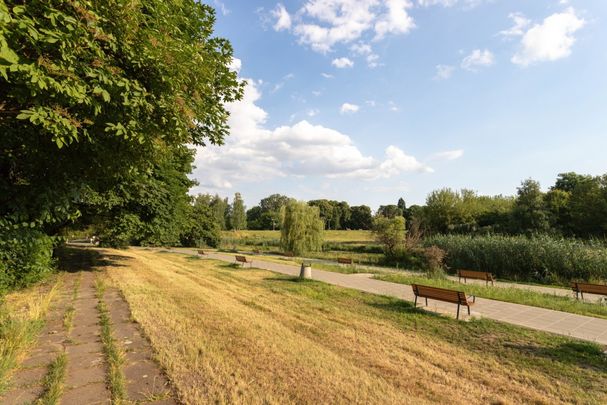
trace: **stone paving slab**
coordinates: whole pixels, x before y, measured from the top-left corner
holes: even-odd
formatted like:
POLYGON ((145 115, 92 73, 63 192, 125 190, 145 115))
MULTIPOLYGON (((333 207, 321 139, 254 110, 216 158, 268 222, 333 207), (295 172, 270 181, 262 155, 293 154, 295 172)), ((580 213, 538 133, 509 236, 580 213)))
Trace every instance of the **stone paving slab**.
MULTIPOLYGON (((472 308, 472 316, 479 316, 533 329, 554 333, 607 345, 607 319, 598 318, 524 305, 481 298, 476 298, 476 303, 472 308)), ((346 274, 313 269, 312 274, 313 279, 327 283, 371 293, 395 297, 409 301, 414 301, 414 296, 410 286, 346 274)), ((299 275, 299 267, 291 265, 265 261, 255 258, 253 262, 254 267, 293 276, 299 275)), ((456 305, 429 300, 431 304, 430 309, 453 316, 456 312, 456 305)), ((228 262, 234 262, 234 255, 209 252, 203 257, 228 262)), ((178 252, 196 255, 196 250, 184 250, 178 252)), ((463 310, 464 318, 467 317, 467 311, 463 310)))

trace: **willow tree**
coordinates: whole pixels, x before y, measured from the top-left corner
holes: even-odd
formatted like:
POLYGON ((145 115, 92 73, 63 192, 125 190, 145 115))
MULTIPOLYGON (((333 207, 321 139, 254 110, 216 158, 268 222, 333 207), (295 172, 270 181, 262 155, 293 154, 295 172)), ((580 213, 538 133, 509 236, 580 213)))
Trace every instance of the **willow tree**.
POLYGON ((292 252, 298 256, 310 251, 321 251, 323 240, 324 223, 320 217, 319 208, 314 206, 309 206, 307 203, 294 200, 290 200, 283 208, 281 214, 281 247, 286 252, 292 252))

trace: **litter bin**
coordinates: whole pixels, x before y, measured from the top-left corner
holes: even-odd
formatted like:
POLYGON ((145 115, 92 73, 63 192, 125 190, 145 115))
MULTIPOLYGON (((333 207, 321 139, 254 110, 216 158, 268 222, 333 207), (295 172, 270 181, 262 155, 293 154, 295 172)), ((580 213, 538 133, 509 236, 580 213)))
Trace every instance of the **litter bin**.
POLYGON ((309 263, 302 263, 300 273, 300 279, 311 279, 311 264, 309 263))

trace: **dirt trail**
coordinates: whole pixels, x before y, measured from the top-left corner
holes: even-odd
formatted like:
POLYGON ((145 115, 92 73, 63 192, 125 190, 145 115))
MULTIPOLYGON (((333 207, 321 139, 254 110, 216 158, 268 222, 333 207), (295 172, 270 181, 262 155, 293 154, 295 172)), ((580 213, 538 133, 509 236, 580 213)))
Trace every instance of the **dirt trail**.
MULTIPOLYGON (((48 314, 45 326, 36 345, 13 375, 11 388, 0 398, 0 404, 27 404, 39 402, 45 393, 44 380, 51 363, 62 353, 66 354, 67 365, 63 379, 63 390, 58 402, 65 405, 104 404, 113 403, 109 387, 108 366, 104 353, 98 307, 99 299, 96 294, 96 280, 103 272, 82 271, 64 275, 66 281, 58 298, 48 314), (65 322, 71 312, 72 322, 65 322)), ((152 348, 139 329, 137 324, 132 321, 128 305, 116 289, 107 288, 103 298, 110 314, 112 334, 117 346, 124 352, 122 371, 125 377, 126 394, 123 403, 153 404, 177 404, 167 379, 154 361, 152 348)))

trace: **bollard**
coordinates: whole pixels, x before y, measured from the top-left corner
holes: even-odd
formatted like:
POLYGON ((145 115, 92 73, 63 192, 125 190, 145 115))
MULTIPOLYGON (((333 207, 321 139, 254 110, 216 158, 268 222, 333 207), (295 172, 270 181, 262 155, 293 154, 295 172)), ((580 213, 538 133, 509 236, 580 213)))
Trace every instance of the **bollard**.
POLYGON ((311 279, 311 264, 302 263, 300 273, 299 279, 311 279))

